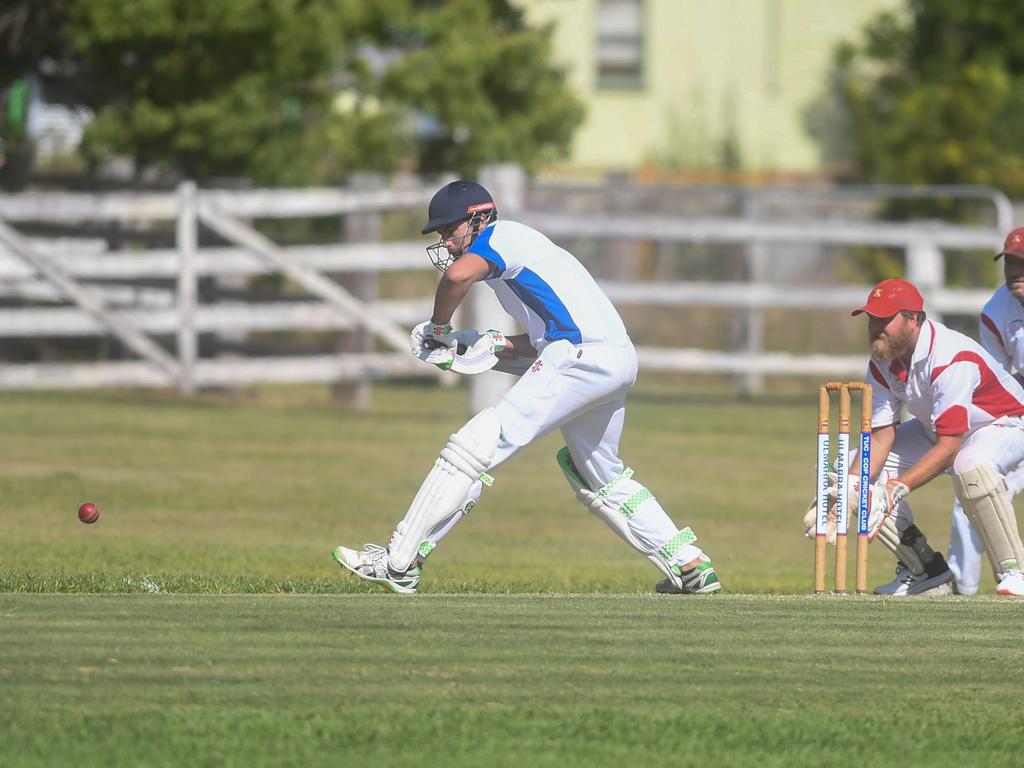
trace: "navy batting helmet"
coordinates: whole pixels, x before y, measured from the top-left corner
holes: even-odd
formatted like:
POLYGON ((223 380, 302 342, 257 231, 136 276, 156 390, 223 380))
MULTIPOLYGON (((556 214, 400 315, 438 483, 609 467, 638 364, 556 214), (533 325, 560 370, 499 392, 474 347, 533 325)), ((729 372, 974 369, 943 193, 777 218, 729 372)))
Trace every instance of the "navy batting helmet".
POLYGON ((440 228, 466 220, 477 214, 490 214, 489 219, 497 212, 492 196, 483 186, 471 181, 457 180, 440 189, 432 198, 428 210, 429 221, 423 229, 421 234, 427 234, 440 228))

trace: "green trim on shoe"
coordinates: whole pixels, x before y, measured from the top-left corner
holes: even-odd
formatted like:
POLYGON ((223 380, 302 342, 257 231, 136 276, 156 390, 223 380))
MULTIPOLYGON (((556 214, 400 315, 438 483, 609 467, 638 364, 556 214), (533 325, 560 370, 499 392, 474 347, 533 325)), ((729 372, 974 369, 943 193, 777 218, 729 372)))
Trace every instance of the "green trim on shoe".
POLYGON ((662 594, 711 594, 721 591, 722 587, 711 561, 699 563, 695 568, 684 571, 677 566, 672 566, 672 571, 679 580, 667 578, 656 584, 655 592, 662 594))
POLYGON ((712 563, 709 561, 698 564, 693 570, 681 572, 682 588, 692 594, 709 594, 720 591, 722 587, 712 563))
POLYGON ((422 567, 415 567, 409 569, 405 574, 400 577, 391 577, 386 580, 381 580, 378 583, 396 593, 403 594, 411 594, 417 591, 419 581, 422 574, 422 567))

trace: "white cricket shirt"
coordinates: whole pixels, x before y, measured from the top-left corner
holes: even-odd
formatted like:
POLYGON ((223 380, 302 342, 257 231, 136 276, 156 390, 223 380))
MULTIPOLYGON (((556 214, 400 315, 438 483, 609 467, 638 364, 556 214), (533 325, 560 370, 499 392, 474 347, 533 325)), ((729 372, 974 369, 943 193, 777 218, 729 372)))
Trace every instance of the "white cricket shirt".
POLYGON ((484 282, 493 289, 502 306, 528 334, 531 344, 540 352, 553 341, 565 339, 575 344, 592 343, 625 344, 630 340, 619 314, 589 273, 575 257, 532 228, 514 221, 500 220, 486 227, 474 241, 468 250, 493 264, 492 272, 484 282))
POLYGON ((887 426, 898 422, 902 403, 932 436, 970 434, 1004 416, 1024 415, 1024 389, 984 348, 972 339, 928 319, 922 327, 909 370, 899 361, 883 362, 871 357, 866 381, 874 387, 872 427, 887 426))

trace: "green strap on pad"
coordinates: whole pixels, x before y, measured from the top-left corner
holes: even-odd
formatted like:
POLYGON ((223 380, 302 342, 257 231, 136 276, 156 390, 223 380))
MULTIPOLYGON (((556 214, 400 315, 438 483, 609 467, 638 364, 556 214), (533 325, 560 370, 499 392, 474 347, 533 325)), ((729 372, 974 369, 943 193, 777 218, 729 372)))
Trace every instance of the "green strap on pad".
POLYGON ((421 543, 418 549, 418 555, 425 559, 433 550, 436 546, 436 544, 428 539, 424 539, 421 543))
POLYGON ((647 489, 641 486, 633 495, 622 504, 620 511, 627 519, 632 517, 640 506, 645 502, 649 500, 654 499, 654 495, 647 489))
POLYGON ((691 528, 687 527, 682 529, 658 550, 658 554, 667 562, 675 555, 682 546, 695 542, 697 538, 691 528))
MULTIPOLYGON (((568 447, 564 447, 556 453, 556 458, 562 470, 576 485, 585 490, 593 492, 593 490, 579 473, 572 461, 568 447)), ((633 477, 633 472, 632 468, 627 468, 596 492, 599 497, 606 498, 620 481, 633 477)))
MULTIPOLYGON (((615 477, 607 484, 598 491, 598 495, 604 498, 608 496, 621 481, 632 478, 633 470, 627 467, 620 474, 615 477)), ((654 498, 652 494, 650 498, 654 498)), ((627 515, 628 517, 632 515, 627 515)))

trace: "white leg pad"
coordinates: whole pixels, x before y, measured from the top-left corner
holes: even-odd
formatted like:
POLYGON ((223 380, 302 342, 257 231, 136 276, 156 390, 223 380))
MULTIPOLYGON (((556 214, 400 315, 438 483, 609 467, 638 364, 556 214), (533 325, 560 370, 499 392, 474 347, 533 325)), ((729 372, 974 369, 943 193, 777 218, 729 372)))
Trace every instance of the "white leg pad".
POLYGON ((478 479, 471 488, 463 504, 459 506, 451 516, 437 525, 421 543, 418 552, 418 560, 423 561, 431 554, 438 544, 455 526, 461 519, 470 513, 477 504, 481 495, 484 483, 478 479))
POLYGON ((984 547, 980 536, 975 528, 970 522, 959 499, 955 499, 953 506, 950 535, 949 551, 946 557, 949 569, 954 573, 957 593, 961 595, 975 595, 979 588, 984 557, 984 547))
POLYGON ((642 554, 656 567, 671 579, 677 580, 671 565, 675 555, 682 546, 691 544, 697 538, 690 528, 679 530, 660 546, 633 530, 629 521, 642 503, 649 502, 657 503, 648 490, 631 479, 632 470, 627 469, 604 488, 596 492, 590 489, 572 464, 568 449, 563 447, 558 453, 557 457, 559 465, 578 498, 590 511, 601 519, 621 538, 642 554), (613 486, 623 482, 628 482, 637 489, 634 496, 621 505, 614 504, 607 496, 613 486))
POLYGON ((402 521, 398 525, 389 545, 389 565, 395 571, 404 572, 411 566, 428 535, 460 509, 473 486, 486 471, 492 461, 501 433, 500 421, 494 408, 486 408, 450 437, 446 446, 425 479, 402 521))
POLYGON ((954 488, 968 518, 980 535, 997 581, 1001 578, 1000 574, 1012 569, 1024 569, 1024 550, 1019 533, 1015 514, 1002 477, 991 464, 981 464, 954 475, 954 488))
POLYGON ((896 558, 906 566, 912 574, 916 576, 924 573, 925 567, 917 553, 910 547, 901 543, 901 537, 894 520, 891 516, 887 516, 878 530, 877 539, 894 554, 896 558))

